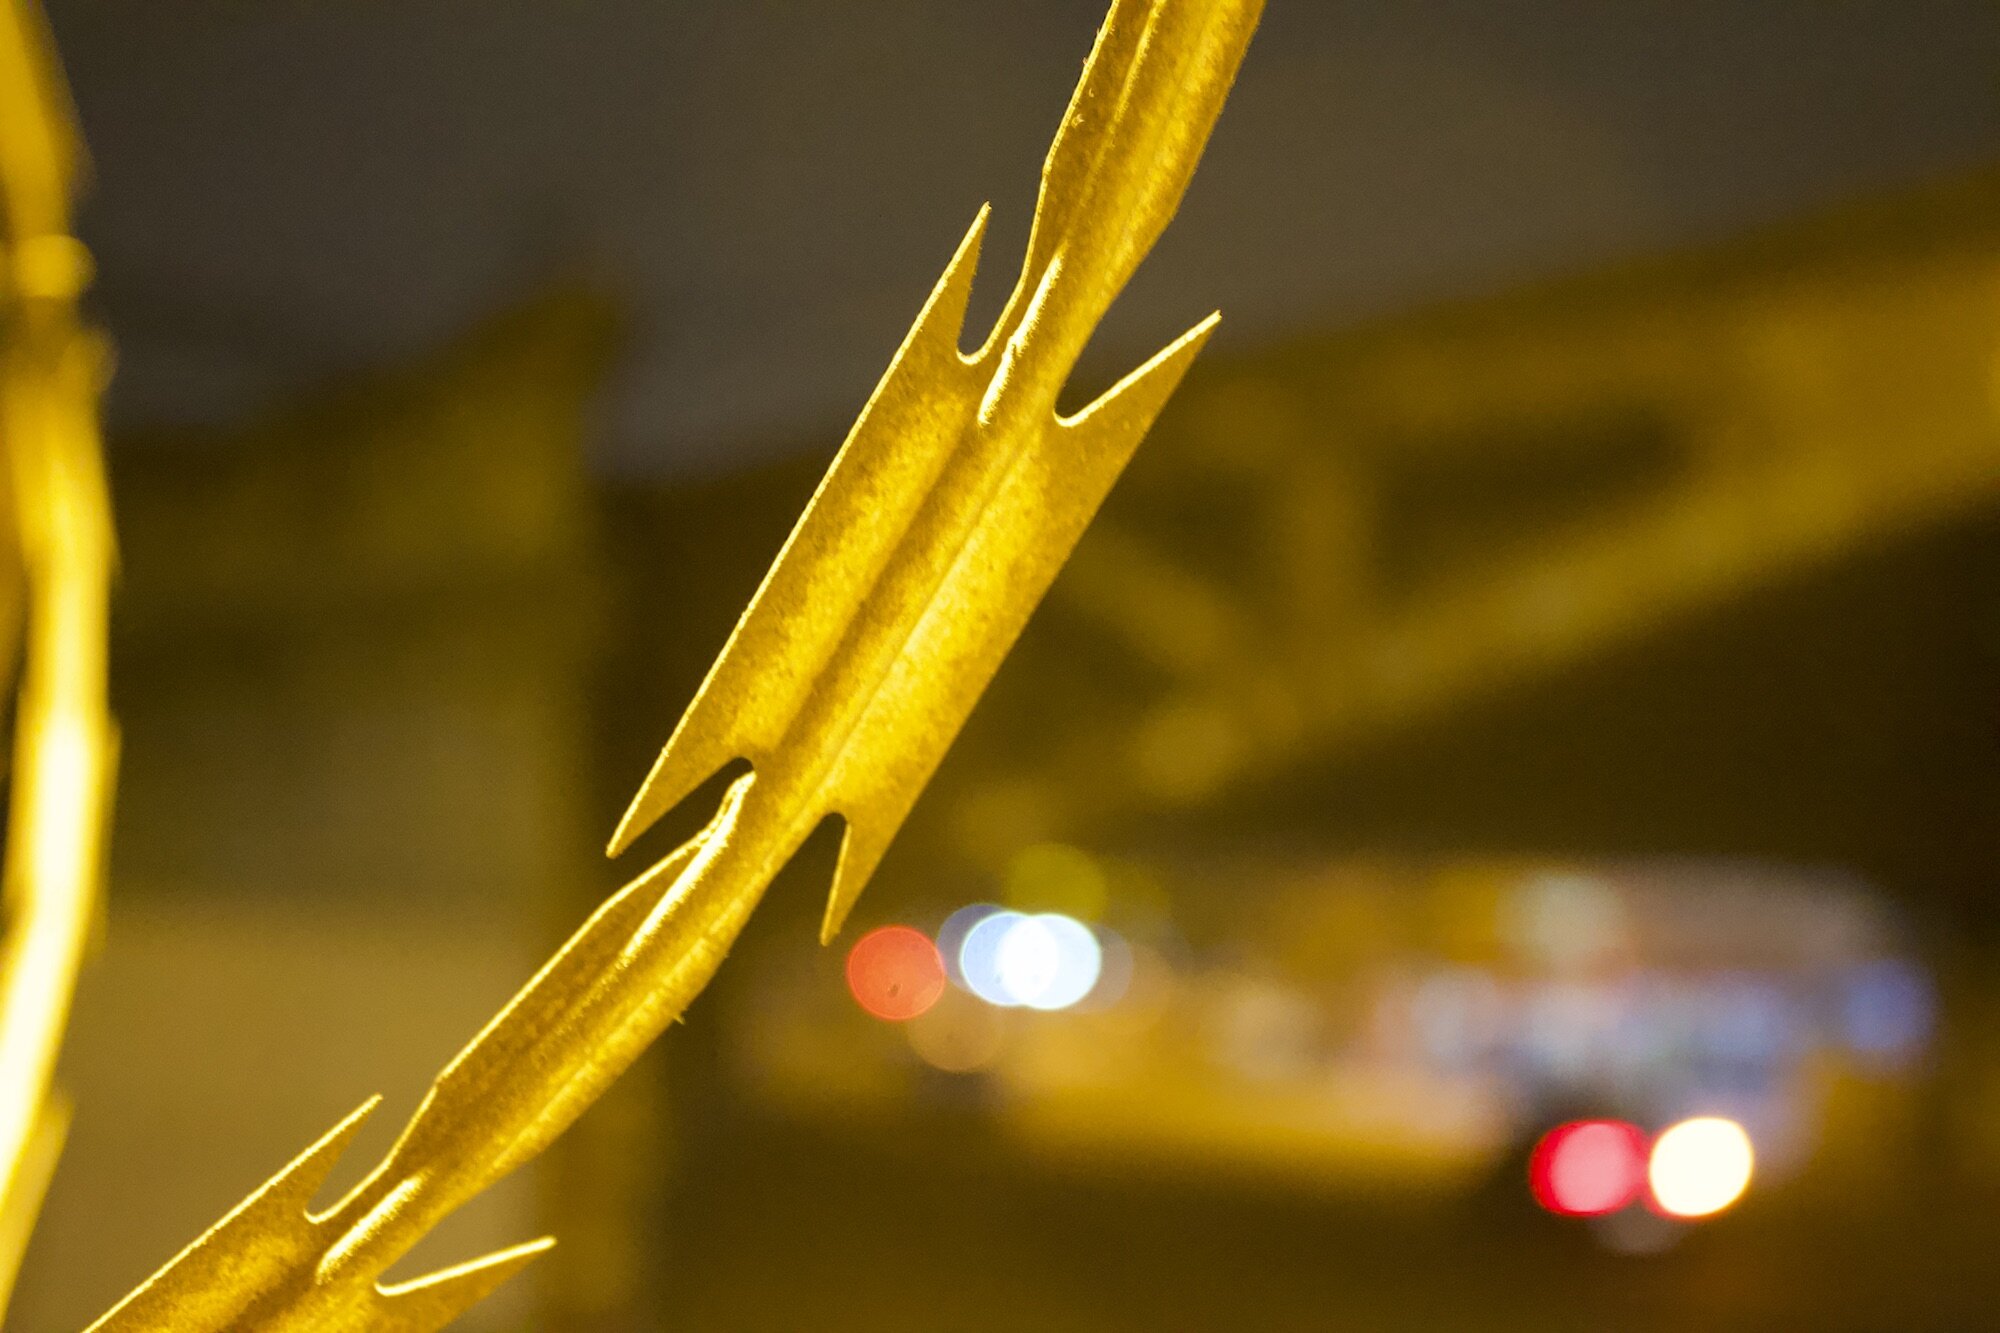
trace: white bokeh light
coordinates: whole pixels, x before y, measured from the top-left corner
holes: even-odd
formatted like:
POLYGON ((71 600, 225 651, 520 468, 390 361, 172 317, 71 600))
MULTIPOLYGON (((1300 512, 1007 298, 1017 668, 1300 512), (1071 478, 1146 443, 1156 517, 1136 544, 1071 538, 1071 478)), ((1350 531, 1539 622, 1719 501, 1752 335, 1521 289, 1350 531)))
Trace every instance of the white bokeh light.
POLYGON ((1071 917, 1055 912, 1017 918, 1009 923, 997 946, 996 969, 999 985, 1011 1004, 1047 1011, 1067 1009, 1087 996, 1099 980, 1103 958, 1101 945, 1089 927, 1071 917))
POLYGON ((1103 945, 1088 925, 1060 913, 1026 914, 997 910, 978 920, 966 934, 956 953, 956 972, 968 990, 991 1005, 1052 1011, 1070 1008, 1086 998, 1098 984, 1104 965, 1103 945))
POLYGON ((1648 1166, 1648 1184, 1660 1210, 1672 1216, 1688 1218, 1708 1216, 1733 1204, 1746 1190, 1752 1174, 1754 1153, 1748 1134, 1738 1122, 1720 1117, 1701 1117, 1676 1123, 1656 1139, 1648 1166))
POLYGON ((1079 920, 1060 914, 1047 914, 1035 919, 1054 941, 1055 966, 1052 978, 1036 996, 1026 1001, 1031 1007, 1050 1011, 1071 1008, 1090 994, 1098 982, 1103 967, 1103 950, 1093 931, 1079 920))
POLYGON ((1062 948, 1056 932, 1050 926, 1045 916, 1020 917, 1009 924, 998 945, 996 967, 1000 987, 1013 1005, 1041 1008, 1044 996, 1057 982, 1061 970, 1062 948))
POLYGON ((966 988, 986 1003, 1011 1008, 1019 1004, 1003 981, 1000 969, 1001 947, 1015 925, 1025 920, 1021 914, 1009 911, 995 911, 978 920, 965 935, 958 951, 958 972, 966 988))

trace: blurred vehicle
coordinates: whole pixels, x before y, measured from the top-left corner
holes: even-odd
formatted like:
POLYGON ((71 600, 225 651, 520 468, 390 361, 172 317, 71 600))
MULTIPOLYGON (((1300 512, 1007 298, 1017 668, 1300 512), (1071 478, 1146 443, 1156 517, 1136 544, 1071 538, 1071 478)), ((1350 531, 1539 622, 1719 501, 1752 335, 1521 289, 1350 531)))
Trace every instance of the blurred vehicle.
POLYGON ((1013 908, 979 904, 925 925, 938 936, 952 984, 925 1011, 892 1023, 855 1001, 837 959, 806 948, 770 955, 730 1016, 729 1044, 753 1093, 794 1116, 905 1119, 970 1106, 992 1133, 1034 1156, 1087 1163, 1091 1171, 1237 1176, 1304 1191, 1466 1192, 1525 1159, 1529 1142, 1578 1116, 1613 1117, 1653 1133, 1694 1117, 1727 1117, 1755 1144, 1759 1189, 1776 1188, 1840 1152, 1909 1152, 1889 1142, 1929 1049, 1936 994, 1891 906, 1850 875, 1729 862, 1333 861, 1246 855, 1105 863, 1074 848, 1035 847, 1006 882, 1013 908), (1008 940, 1007 923, 1081 919, 1039 909, 1082 902, 1096 956, 1068 962, 1053 945, 1008 940), (1054 1006, 1020 994, 1020 985, 1059 986, 1062 967, 1080 967, 1089 984, 1054 1006), (1853 1094, 1876 1103, 1863 1124, 1840 1105, 1853 1094))

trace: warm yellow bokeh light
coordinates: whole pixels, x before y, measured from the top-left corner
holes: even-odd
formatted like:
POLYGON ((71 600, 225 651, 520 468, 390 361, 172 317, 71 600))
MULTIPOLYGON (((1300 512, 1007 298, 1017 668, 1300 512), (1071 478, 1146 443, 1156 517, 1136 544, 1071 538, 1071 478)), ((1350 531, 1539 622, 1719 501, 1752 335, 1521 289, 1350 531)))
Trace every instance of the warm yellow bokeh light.
POLYGON ((1700 1117, 1679 1122, 1662 1133, 1654 1144, 1648 1167, 1648 1182, 1657 1207, 1671 1216, 1689 1218, 1708 1216, 1727 1208, 1743 1195, 1752 1177, 1754 1154, 1749 1135, 1739 1123, 1722 1117, 1700 1117))

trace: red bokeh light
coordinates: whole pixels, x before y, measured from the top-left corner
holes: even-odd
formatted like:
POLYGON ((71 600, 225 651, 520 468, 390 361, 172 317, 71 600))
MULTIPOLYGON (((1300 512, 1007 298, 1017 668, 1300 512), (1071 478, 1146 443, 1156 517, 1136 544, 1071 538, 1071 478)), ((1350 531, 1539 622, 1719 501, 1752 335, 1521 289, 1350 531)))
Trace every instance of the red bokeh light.
POLYGON ((947 985, 943 959, 933 942, 919 931, 907 926, 886 926, 866 933, 853 945, 846 962, 846 981, 857 1003, 872 1016, 890 1022, 906 1021, 928 1011, 938 1000, 947 985))
POLYGON ((1595 1216, 1614 1212, 1633 1202, 1644 1188, 1647 1157, 1647 1136, 1633 1124, 1614 1120, 1588 1120, 1566 1123, 1548 1132, 1536 1145, 1529 1164, 1530 1185, 1537 1202, 1553 1213, 1571 1216, 1595 1216))

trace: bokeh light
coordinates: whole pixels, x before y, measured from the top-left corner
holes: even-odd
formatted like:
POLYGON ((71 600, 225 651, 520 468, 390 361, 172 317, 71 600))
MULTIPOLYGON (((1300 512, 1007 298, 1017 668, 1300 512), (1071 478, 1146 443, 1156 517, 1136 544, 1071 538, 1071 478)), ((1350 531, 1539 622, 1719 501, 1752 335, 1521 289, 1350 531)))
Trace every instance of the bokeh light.
POLYGON ((998 944, 996 954, 996 973, 1000 986, 1010 1003, 1017 1005, 1033 1005, 1057 982, 1061 964, 1061 946, 1054 931, 1050 929, 1044 916, 1019 917, 1010 923, 998 944))
POLYGON ((1058 912, 1087 921, 1100 917, 1105 910, 1109 886, 1104 869, 1094 857, 1079 848, 1059 843, 1033 844, 1016 854, 1007 872, 1004 894, 1008 905, 1024 912, 1058 912))
POLYGON ((967 930, 957 951, 958 974, 967 990, 990 1004, 1009 1008, 1017 1003, 1002 982, 999 970, 999 958, 1001 946, 1013 925, 1024 919, 1021 914, 1003 910, 987 912, 967 930))
POLYGON ((1587 1120, 1567 1123, 1548 1132, 1537 1144, 1530 1158, 1530 1184, 1536 1200, 1549 1211, 1568 1216, 1597 1216, 1617 1211, 1635 1200, 1646 1182, 1646 1137, 1636 1126, 1617 1120, 1587 1120))
POLYGON ((966 905, 951 913, 939 927, 936 937, 936 945, 943 959, 948 978, 956 986, 969 989, 961 967, 961 954, 967 937, 978 924, 989 917, 1005 910, 997 904, 983 902, 966 905))
POLYGON ((1076 1005, 1092 992, 1102 975, 1103 949, 1094 932, 1081 922, 1062 914, 1045 914, 1031 919, 1053 944, 1054 966, 1048 981, 1033 995, 1023 996, 1022 1002, 1030 1007, 1047 1011, 1063 1010, 1076 1005))
POLYGON ((878 1019, 895 1022, 906 1021, 924 1013, 936 1003, 946 986, 945 969, 939 951, 929 938, 909 926, 881 927, 862 936, 851 949, 846 962, 846 980, 859 1007, 878 1019))
POLYGON ((1103 951, 1094 933, 1081 922, 1061 914, 1049 913, 1019 918, 1009 923, 999 943, 996 959, 996 977, 1010 1004, 1048 1011, 1067 1009, 1085 998, 1097 984, 1102 970, 1103 951))
POLYGON ((957 950, 956 972, 966 989, 992 1005, 1053 1011, 1074 1007, 1092 993, 1104 972, 1104 948, 1096 933, 1080 921, 1060 913, 1025 914, 1003 910, 989 912, 971 924, 957 950))
POLYGON ((1752 1175, 1754 1155, 1749 1135, 1739 1123, 1722 1117, 1699 1117, 1679 1122, 1660 1134, 1653 1147, 1646 1175, 1654 1202, 1661 1211, 1674 1217, 1691 1218, 1712 1215, 1733 1204, 1746 1190, 1752 1175))

